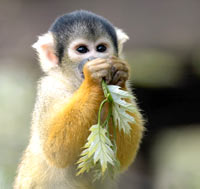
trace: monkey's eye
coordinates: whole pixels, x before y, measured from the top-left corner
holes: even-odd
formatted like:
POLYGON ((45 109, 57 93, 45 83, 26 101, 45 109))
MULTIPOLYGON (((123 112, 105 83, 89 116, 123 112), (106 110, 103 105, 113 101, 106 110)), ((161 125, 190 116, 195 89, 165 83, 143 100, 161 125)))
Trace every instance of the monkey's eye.
POLYGON ((78 52, 83 54, 88 52, 90 50, 86 47, 88 46, 83 45, 79 46, 76 50, 77 52, 78 50, 78 52))
POLYGON ((101 52, 105 52, 107 49, 107 47, 103 44, 101 44, 96 47, 96 51, 101 52))

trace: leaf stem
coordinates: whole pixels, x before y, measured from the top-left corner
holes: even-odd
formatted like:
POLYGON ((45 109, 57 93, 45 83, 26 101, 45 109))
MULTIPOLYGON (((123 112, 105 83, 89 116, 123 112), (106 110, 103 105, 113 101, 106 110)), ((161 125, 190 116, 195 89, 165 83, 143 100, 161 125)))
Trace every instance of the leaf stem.
POLYGON ((100 107, 98 113, 98 125, 101 125, 101 115, 102 109, 104 104, 108 101, 107 98, 105 99, 101 102, 100 107))
POLYGON ((103 128, 106 124, 107 126, 112 115, 111 103, 110 105, 109 103, 109 109, 108 114, 106 119, 102 125, 103 128))

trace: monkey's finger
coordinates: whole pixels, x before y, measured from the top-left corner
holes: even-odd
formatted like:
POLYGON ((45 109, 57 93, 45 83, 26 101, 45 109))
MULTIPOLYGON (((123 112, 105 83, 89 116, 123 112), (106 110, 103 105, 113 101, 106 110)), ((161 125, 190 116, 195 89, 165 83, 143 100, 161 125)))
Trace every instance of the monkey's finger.
POLYGON ((123 64, 125 63, 119 62, 115 62, 111 65, 117 70, 128 71, 129 70, 127 66, 128 65, 123 64))
POLYGON ((111 71, 112 78, 113 78, 117 71, 122 71, 127 72, 128 76, 129 74, 129 69, 125 66, 121 64, 116 64, 112 66, 111 71))
POLYGON ((113 61, 117 61, 122 62, 126 64, 126 61, 118 57, 114 56, 110 57, 109 59, 113 61))
POLYGON ((128 78, 128 73, 124 71, 117 71, 114 76, 113 75, 112 82, 110 83, 115 84, 116 84, 120 81, 126 81, 128 78))
POLYGON ((94 68, 99 67, 97 66, 105 63, 107 62, 104 60, 99 60, 94 62, 93 60, 88 62, 84 65, 84 69, 88 70, 90 72, 94 72, 95 71, 94 68))
POLYGON ((120 64, 122 66, 127 67, 125 68, 129 69, 129 66, 127 62, 118 58, 114 59, 110 59, 110 63, 111 61, 113 66, 114 65, 120 64))
POLYGON ((109 77, 109 70, 100 70, 100 71, 92 73, 92 76, 93 78, 101 81, 103 78, 108 79, 109 79, 108 75, 109 77))
POLYGON ((125 82, 125 80, 121 80, 117 82, 116 85, 121 86, 123 86, 125 82))
POLYGON ((109 71, 105 78, 104 78, 107 84, 109 84, 110 83, 112 79, 111 72, 109 71))
POLYGON ((98 58, 97 59, 93 59, 93 60, 87 62, 86 65, 91 65, 91 66, 100 64, 105 63, 108 61, 106 59, 98 58))
POLYGON ((107 71, 103 70, 98 72, 99 77, 105 80, 108 85, 111 81, 111 74, 110 70, 105 70, 107 71))
POLYGON ((102 71, 96 72, 99 78, 104 79, 105 79, 105 80, 107 84, 110 83, 111 79, 111 74, 109 70, 100 70, 102 71))
POLYGON ((93 72, 98 71, 105 69, 110 70, 111 69, 111 65, 107 63, 101 63, 103 64, 93 65, 92 64, 91 69, 93 72))
POLYGON ((128 65, 126 61, 119 58, 111 58, 110 60, 113 62, 119 62, 123 64, 128 65))
POLYGON ((119 59, 119 58, 115 56, 111 56, 110 59, 116 60, 119 59))

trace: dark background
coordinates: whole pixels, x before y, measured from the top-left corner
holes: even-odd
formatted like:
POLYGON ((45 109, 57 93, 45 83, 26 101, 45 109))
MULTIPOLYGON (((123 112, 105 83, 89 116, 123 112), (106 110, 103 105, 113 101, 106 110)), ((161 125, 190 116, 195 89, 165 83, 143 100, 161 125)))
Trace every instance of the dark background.
POLYGON ((200 146, 200 130, 199 126, 200 120, 199 112, 200 102, 200 16, 200 0, 171 0, 165 1, 153 0, 149 1, 145 0, 103 1, 82 0, 71 1, 63 0, 53 1, 45 0, 41 1, 37 0, 0 0, 0 126, 0 188, 6 189, 11 187, 20 157, 28 142, 31 114, 35 100, 36 82, 42 74, 38 65, 36 56, 31 46, 36 41, 38 36, 46 32, 56 17, 70 11, 81 9, 90 10, 107 18, 115 25, 125 31, 131 39, 125 44, 125 56, 131 67, 131 79, 134 93, 138 99, 138 103, 146 120, 146 132, 136 161, 124 175, 119 183, 120 188, 149 189, 153 188, 158 189, 173 188, 177 189, 200 188, 200 146))

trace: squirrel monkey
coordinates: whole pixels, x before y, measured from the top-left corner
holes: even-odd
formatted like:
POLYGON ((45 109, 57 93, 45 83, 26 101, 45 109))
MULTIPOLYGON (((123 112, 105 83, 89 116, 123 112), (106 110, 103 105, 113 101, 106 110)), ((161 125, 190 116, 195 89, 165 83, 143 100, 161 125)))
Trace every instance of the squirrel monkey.
MULTIPOLYGON (((108 84, 119 85, 125 90, 129 90, 128 83, 129 70, 126 62, 119 58, 122 51, 123 43, 128 40, 128 36, 121 30, 115 27, 108 21, 102 17, 90 12, 81 10, 64 15, 58 18, 52 25, 47 33, 39 37, 38 41, 33 45, 38 53, 42 70, 45 72, 45 76, 39 81, 38 88, 37 98, 33 114, 31 132, 31 136, 28 147, 25 151, 21 162, 18 169, 18 173, 14 185, 14 189, 97 189, 116 188, 113 180, 106 178, 103 182, 97 181, 93 183, 89 173, 80 176, 76 176, 77 167, 76 163, 89 134, 89 129, 92 125, 97 123, 97 117, 99 106, 104 97, 101 85, 102 78, 108 84), (81 68, 81 62, 87 58, 88 61, 81 68), (95 58, 90 60, 91 56, 95 58)), ((117 146, 117 155, 121 165, 121 172, 127 169, 135 158, 143 133, 143 119, 138 109, 135 113, 131 114, 135 119, 137 123, 131 125, 131 132, 130 137, 118 131, 116 140, 117 146)), ((136 103, 133 99, 132 103, 137 107, 136 103)))

